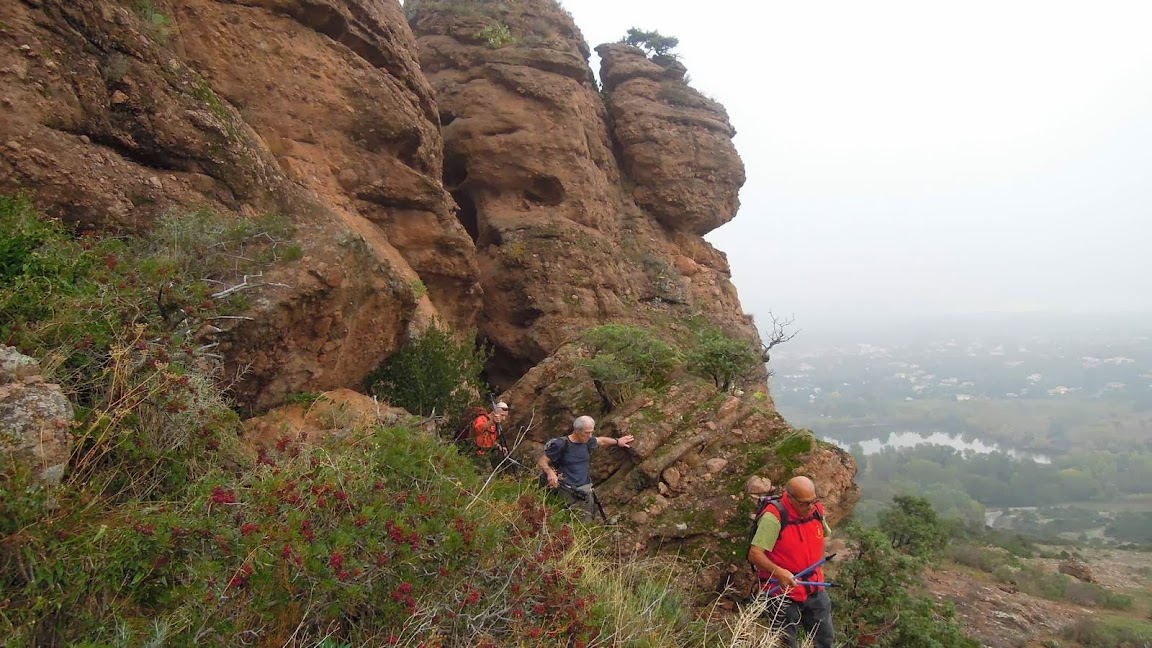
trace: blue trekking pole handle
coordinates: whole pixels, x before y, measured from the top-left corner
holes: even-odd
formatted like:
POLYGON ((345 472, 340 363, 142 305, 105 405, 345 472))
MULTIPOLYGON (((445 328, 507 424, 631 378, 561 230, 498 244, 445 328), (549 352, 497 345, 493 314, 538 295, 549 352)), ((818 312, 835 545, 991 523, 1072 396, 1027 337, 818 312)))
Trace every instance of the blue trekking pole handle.
MULTIPOLYGON (((795 574, 794 577, 803 577, 813 572, 827 562, 834 558, 836 554, 832 554, 823 558, 812 565, 795 574)), ((772 596, 781 591, 781 587, 777 584, 764 593, 768 596, 772 596)), ((778 579, 770 578, 768 582, 773 582, 778 579)))

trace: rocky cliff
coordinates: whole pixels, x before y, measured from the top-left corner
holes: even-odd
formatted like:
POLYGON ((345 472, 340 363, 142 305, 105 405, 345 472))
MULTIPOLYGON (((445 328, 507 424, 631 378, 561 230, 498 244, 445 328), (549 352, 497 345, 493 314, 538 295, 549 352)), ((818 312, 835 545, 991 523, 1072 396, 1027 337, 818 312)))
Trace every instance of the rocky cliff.
POLYGON ((441 185, 442 143, 434 98, 416 63, 413 39, 395 2, 369 0, 216 2, 212 0, 136 3, 101 0, 28 0, 0 5, 0 192, 30 191, 40 210, 82 227, 106 231, 144 228, 166 212, 204 209, 247 215, 282 213, 295 221, 305 257, 262 283, 285 286, 261 291, 254 319, 222 333, 220 342, 233 369, 246 368, 236 396, 253 409, 277 403, 286 393, 353 385, 397 348, 412 327, 437 314, 459 328, 470 326, 480 301, 473 243, 453 215, 454 203, 441 185))
MULTIPOLYGON (((409 0, 405 9, 392 0, 178 0, 135 3, 110 0, 10 0, 0 5, 0 192, 28 191, 40 209, 80 228, 102 232, 145 229, 168 213, 204 209, 236 215, 283 214, 294 223, 303 255, 260 278, 248 316, 213 334, 232 370, 243 375, 233 393, 248 410, 265 411, 293 392, 358 387, 365 375, 436 317, 463 331, 474 327, 495 350, 487 375, 513 405, 514 425, 525 432, 525 458, 540 440, 562 432, 575 414, 601 412, 579 335, 600 323, 631 323, 675 340, 701 318, 736 339, 759 344, 755 324, 741 309, 725 256, 700 237, 735 217, 744 172, 724 108, 686 85, 684 66, 621 44, 600 46, 602 89, 589 68, 590 51, 571 16, 551 0, 409 0)), ((735 549, 747 523, 749 486, 802 471, 816 474, 833 511, 845 514, 855 501, 852 458, 791 429, 774 410, 762 368, 724 390, 684 372, 658 393, 644 392, 601 417, 601 434, 636 434, 636 450, 599 458, 597 472, 610 505, 626 508, 625 524, 640 546, 701 545, 719 554, 735 549)))
MULTIPOLYGON (((490 377, 506 387, 587 326, 608 321, 654 322, 705 309, 735 332, 750 339, 757 337, 750 320, 742 314, 724 257, 699 236, 733 217, 745 173, 730 139, 734 133, 721 108, 681 106, 662 98, 637 77, 661 68, 630 46, 605 60, 607 105, 588 66, 589 50, 570 15, 549 0, 472 4, 438 0, 421 0, 410 14, 418 41, 421 67, 432 85, 440 113, 445 149, 445 184, 460 207, 459 217, 474 239, 485 299, 478 327, 497 349, 490 377)), ((683 71, 665 81, 679 93, 695 94, 682 82, 683 71)))

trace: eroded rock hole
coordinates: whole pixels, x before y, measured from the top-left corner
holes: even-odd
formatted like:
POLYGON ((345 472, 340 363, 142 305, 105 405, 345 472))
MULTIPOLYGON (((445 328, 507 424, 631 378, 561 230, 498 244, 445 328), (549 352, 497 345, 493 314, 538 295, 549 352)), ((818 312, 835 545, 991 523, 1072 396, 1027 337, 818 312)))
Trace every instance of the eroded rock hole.
POLYGON ((539 205, 554 206, 560 205, 563 201, 565 196, 565 192, 562 184, 557 178, 549 176, 535 178, 530 186, 524 191, 525 198, 531 202, 539 205))
POLYGON ((487 382, 495 387, 500 391, 504 391, 513 385, 535 365, 530 360, 519 356, 508 349, 497 345, 492 345, 492 355, 487 362, 482 376, 487 382))
POLYGON ((463 187, 468 177, 467 162, 463 156, 455 155, 447 155, 444 161, 443 174, 443 183, 445 188, 449 190, 458 207, 457 218, 475 243, 479 236, 479 228, 477 208, 471 196, 463 187))

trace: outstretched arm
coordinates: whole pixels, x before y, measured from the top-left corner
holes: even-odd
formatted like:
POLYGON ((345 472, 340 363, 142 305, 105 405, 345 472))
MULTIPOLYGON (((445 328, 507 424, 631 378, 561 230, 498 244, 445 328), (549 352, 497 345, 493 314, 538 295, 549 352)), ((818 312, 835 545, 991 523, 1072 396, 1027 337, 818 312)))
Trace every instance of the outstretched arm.
POLYGON ((617 446, 625 448, 629 448, 634 438, 632 435, 627 435, 618 438, 601 436, 597 438, 597 444, 607 446, 617 446))

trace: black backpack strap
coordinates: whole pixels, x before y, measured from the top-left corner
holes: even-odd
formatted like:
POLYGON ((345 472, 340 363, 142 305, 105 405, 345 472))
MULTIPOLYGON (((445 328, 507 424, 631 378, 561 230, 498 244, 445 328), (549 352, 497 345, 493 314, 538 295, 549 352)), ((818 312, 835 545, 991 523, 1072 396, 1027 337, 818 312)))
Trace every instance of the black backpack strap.
POLYGON ((560 451, 560 455, 558 459, 558 463, 562 465, 566 465, 566 456, 569 446, 570 442, 566 435, 559 438, 562 439, 562 447, 560 451))
POLYGON ((782 529, 792 522, 786 507, 783 504, 783 499, 777 499, 770 503, 778 511, 780 523, 782 529))

